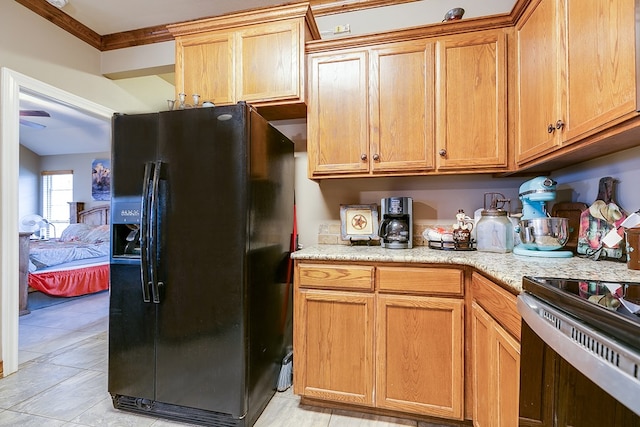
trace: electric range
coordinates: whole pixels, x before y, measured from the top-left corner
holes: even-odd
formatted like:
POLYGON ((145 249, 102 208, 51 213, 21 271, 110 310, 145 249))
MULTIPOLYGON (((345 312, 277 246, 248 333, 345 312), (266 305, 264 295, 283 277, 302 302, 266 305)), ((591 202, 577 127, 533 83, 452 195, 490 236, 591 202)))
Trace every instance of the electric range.
MULTIPOLYGON (((640 417, 640 341, 640 282, 608 281, 525 276, 523 280, 523 292, 518 297, 518 309, 523 321, 542 341, 602 390, 640 417)), ((526 346, 523 338, 522 352, 526 346)), ((635 418, 634 422, 640 423, 640 418, 635 418)))
POLYGON ((627 282, 588 280, 541 277, 526 277, 523 281, 523 290, 555 307, 600 330, 609 336, 630 345, 640 352, 640 282, 627 282))

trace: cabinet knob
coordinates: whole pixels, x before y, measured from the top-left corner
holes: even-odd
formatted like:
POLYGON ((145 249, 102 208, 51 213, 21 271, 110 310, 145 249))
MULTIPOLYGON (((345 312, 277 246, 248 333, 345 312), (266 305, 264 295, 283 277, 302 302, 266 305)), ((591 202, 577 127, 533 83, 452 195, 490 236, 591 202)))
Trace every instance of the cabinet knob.
POLYGON ((440 149, 438 153, 441 157, 445 157, 447 153, 448 152, 444 149, 440 149))
POLYGON ((379 154, 374 154, 373 156, 373 160, 375 161, 379 161, 380 159, 380 158, 379 154))
POLYGON ((555 130, 555 128, 553 124, 549 124, 547 129, 548 133, 552 134, 555 130))
POLYGON ((565 125, 565 124, 561 119, 556 122, 555 128, 559 130, 563 129, 565 125))
POLYGON ((361 159, 362 161, 366 161, 367 159, 367 155, 365 154, 361 154, 361 159))

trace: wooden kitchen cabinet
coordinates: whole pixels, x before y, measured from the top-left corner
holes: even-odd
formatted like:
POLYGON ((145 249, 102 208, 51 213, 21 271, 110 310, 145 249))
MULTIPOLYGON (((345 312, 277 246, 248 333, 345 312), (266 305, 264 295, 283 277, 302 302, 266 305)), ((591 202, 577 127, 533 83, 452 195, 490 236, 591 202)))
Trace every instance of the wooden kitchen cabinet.
POLYGON ((296 263, 294 305, 294 392, 308 398, 323 401, 362 405, 378 408, 461 420, 463 416, 464 390, 464 332, 463 270, 451 268, 400 267, 384 265, 318 264, 296 263))
MULTIPOLYGON (((202 101, 210 101, 216 104, 229 104, 234 102, 236 98, 236 77, 234 64, 235 50, 234 32, 216 32, 211 33, 180 37, 176 37, 176 70, 175 74, 177 97, 177 93, 194 94, 200 95, 202 101)), ((187 103, 192 103, 190 98, 187 103)))
POLYGON ((176 64, 175 81, 176 93, 186 93, 188 104, 192 103, 191 94, 200 94, 200 101, 211 101, 215 104, 231 104, 242 101, 255 105, 267 119, 305 117, 306 103, 305 41, 319 38, 319 33, 307 2, 187 22, 168 26, 169 31, 176 37, 176 64))
POLYGON ((493 168, 498 171, 508 167, 507 92, 507 30, 491 30, 459 35, 438 39, 437 43, 436 58, 438 69, 437 76, 436 109, 437 113, 436 138, 436 158, 438 171, 455 170, 475 170, 487 171, 493 168))
POLYGON ((370 143, 369 164, 371 173, 429 171, 434 169, 434 78, 434 42, 423 41, 398 43, 385 47, 370 49, 370 143))
POLYGON ((517 425, 518 421, 519 399, 519 343, 511 336, 488 314, 475 302, 472 304, 473 370, 473 389, 474 397, 473 418, 474 426, 480 427, 487 426, 502 426, 507 427, 517 425))
POLYGON ((636 116, 635 2, 621 0, 603 2, 596 0, 533 0, 516 27, 517 71, 517 104, 513 110, 516 114, 516 164, 523 165, 588 136, 636 116))
POLYGON ((309 178, 348 176, 419 175, 436 173, 504 171, 508 167, 507 98, 507 68, 506 30, 490 30, 438 38, 428 38, 309 54, 309 97, 308 128, 309 178))
POLYGON ((362 176, 373 174, 425 171, 433 170, 434 106, 434 47, 432 42, 419 41, 390 44, 379 48, 349 49, 309 55, 309 96, 308 129, 309 177, 318 177, 351 175, 362 176))
POLYGON ((294 302, 294 346, 295 350, 294 365, 294 393, 313 398, 373 406, 374 356, 374 267, 330 264, 304 264, 296 266, 294 302))
POLYGON ((295 350, 294 365, 294 393, 315 398, 369 406, 373 406, 374 320, 374 295, 355 292, 301 290, 295 296, 294 346, 295 350))
POLYGON ((471 346, 473 413, 473 422, 475 427, 494 426, 502 426, 506 427, 518 425, 519 413, 520 344, 518 339, 520 334, 519 317, 515 304, 515 296, 508 293, 481 275, 474 273, 472 277, 471 324, 471 346))
POLYGON ((366 174, 369 170, 369 130, 368 107, 369 88, 368 83, 368 52, 356 50, 337 53, 309 55, 309 91, 307 129, 308 173, 309 177, 339 174, 366 174))
POLYGON ((463 299, 389 295, 382 294, 377 296, 377 339, 376 352, 378 364, 376 370, 376 407, 407 412, 425 414, 459 420, 463 418, 464 373, 463 350, 464 345, 463 328, 464 303, 463 299))

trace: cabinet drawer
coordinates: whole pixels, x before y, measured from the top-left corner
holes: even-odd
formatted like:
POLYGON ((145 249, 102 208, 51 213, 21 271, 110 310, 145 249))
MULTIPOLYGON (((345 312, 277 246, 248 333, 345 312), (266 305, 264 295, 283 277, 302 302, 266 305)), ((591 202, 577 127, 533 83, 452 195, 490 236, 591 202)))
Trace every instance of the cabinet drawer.
POLYGON ((459 295, 463 295, 463 271, 459 269, 443 268, 425 268, 403 267, 378 267, 376 274, 378 290, 384 292, 401 292, 423 294, 436 294, 459 295))
POLYGON ((498 322, 503 327, 517 339, 520 340, 521 328, 521 317, 516 306, 516 296, 505 290, 490 280, 479 274, 474 272, 472 276, 471 292, 473 300, 478 304, 498 322))
POLYGON ((359 266, 345 265, 299 264, 297 270, 297 282, 299 287, 310 288, 333 289, 340 289, 363 290, 373 291, 374 275, 375 267, 371 266, 359 266))

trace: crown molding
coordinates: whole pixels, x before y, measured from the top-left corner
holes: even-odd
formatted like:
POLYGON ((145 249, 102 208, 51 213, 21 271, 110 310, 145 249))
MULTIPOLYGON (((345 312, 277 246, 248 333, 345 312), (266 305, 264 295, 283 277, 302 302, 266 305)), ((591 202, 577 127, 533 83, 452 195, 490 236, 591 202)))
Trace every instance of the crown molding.
POLYGON ((61 28, 76 37, 93 47, 102 51, 102 37, 97 33, 71 17, 59 9, 45 1, 41 0, 14 0, 18 3, 22 5, 61 28))
MULTIPOLYGON (((97 33, 71 17, 59 9, 42 0, 14 0, 22 5, 100 51, 105 51, 143 45, 174 40, 174 36, 168 31, 168 26, 182 23, 170 23, 127 31, 103 35, 97 33)), ((418 1, 419 0, 308 0, 314 16, 322 16, 332 14, 341 13, 418 1)), ((458 30, 473 30, 480 26, 486 28, 486 24, 493 26, 514 25, 524 11, 531 0, 518 0, 510 14, 494 17, 487 21, 483 18, 475 20, 474 24, 470 25, 464 24, 465 20, 449 24, 456 25, 458 30)), ((207 20, 210 17, 202 17, 207 20)))

